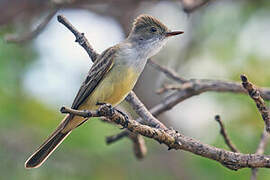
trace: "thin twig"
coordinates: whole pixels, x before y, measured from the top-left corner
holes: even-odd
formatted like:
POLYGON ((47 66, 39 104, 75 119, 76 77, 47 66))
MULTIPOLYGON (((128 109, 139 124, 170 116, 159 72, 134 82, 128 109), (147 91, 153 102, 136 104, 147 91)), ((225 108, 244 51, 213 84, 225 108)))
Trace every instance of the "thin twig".
POLYGON ((147 152, 147 150, 144 139, 143 138, 140 134, 136 133, 129 132, 128 136, 133 142, 133 149, 134 153, 138 160, 139 159, 143 159, 145 156, 147 152))
POLYGON ((115 135, 110 136, 106 137, 106 143, 109 144, 113 143, 123 138, 128 136, 129 134, 130 133, 126 130, 123 131, 115 135))
POLYGON ((24 43, 33 39, 36 37, 43 31, 50 21, 54 16, 58 10, 58 8, 54 9, 52 9, 43 21, 32 31, 19 36, 20 35, 10 34, 6 35, 5 37, 5 41, 9 43, 24 43))
POLYGON ((260 143, 259 141, 258 147, 256 151, 256 154, 263 154, 264 152, 269 139, 269 137, 270 137, 268 132, 264 130, 264 131, 261 136, 260 143))
POLYGON ((217 115, 216 114, 215 119, 219 124, 220 126, 220 133, 223 137, 225 142, 230 149, 231 151, 235 152, 239 152, 239 151, 232 142, 229 138, 224 126, 223 122, 221 120, 219 115, 217 115))
POLYGON ((242 84, 244 88, 248 91, 249 96, 253 99, 256 104, 257 107, 265 123, 265 127, 267 132, 270 132, 270 117, 269 112, 262 97, 261 96, 259 91, 252 83, 248 81, 247 77, 245 75, 241 75, 242 84))
POLYGON ((149 65, 150 65, 154 68, 161 72, 163 72, 166 76, 175 81, 181 83, 185 83, 187 80, 183 78, 180 77, 176 72, 165 67, 160 65, 151 59, 147 59, 149 60, 147 61, 149 65))
POLYGON ((106 137, 106 143, 109 144, 113 143, 125 137, 129 137, 131 141, 132 139, 133 145, 133 150, 135 155, 137 159, 141 159, 144 158, 147 152, 147 148, 145 144, 145 142, 142 136, 138 134, 133 133, 127 130, 125 130, 115 135, 110 136, 106 137))
POLYGON ((86 37, 85 38, 84 33, 80 33, 66 18, 62 15, 58 15, 57 17, 58 21, 64 25, 66 27, 73 33, 76 38, 75 42, 78 42, 86 51, 93 62, 96 60, 99 55, 93 48, 90 44, 86 37))
MULTIPOLYGON (((179 91, 173 93, 162 100, 160 104, 158 104, 151 109, 150 112, 154 115, 158 115, 164 112, 169 110, 179 103, 193 96, 194 96, 207 92, 223 92, 242 93, 246 93, 246 91, 242 86, 240 83, 231 82, 227 81, 214 80, 206 79, 191 79, 187 81, 188 82, 182 84, 180 89, 179 90, 179 91)), ((270 100, 270 89, 268 88, 260 88, 259 90, 263 98, 267 100, 270 100)))
POLYGON ((139 118, 137 121, 151 126, 156 128, 167 129, 167 127, 152 115, 143 104, 135 94, 134 92, 130 92, 126 98, 124 99, 128 102, 129 102, 132 107, 135 111, 142 119, 139 120, 139 118))
MULTIPOLYGON (((270 118, 268 109, 267 109, 264 101, 260 94, 259 90, 250 82, 248 80, 246 76, 245 75, 241 75, 242 84, 243 86, 247 91, 249 95, 254 101, 265 123, 265 129, 261 136, 260 143, 259 141, 258 147, 255 153, 256 154, 262 155, 263 154, 266 147, 267 141, 268 143, 270 128, 270 118)), ((258 169, 256 168, 252 168, 252 171, 251 180, 255 180, 257 179, 257 175, 258 169)))
POLYGON ((77 115, 83 115, 83 117, 90 115, 90 117, 106 117, 107 120, 118 124, 132 132, 140 134, 144 136, 155 140, 166 145, 169 149, 173 149, 177 150, 181 149, 185 151, 188 151, 206 158, 214 160, 221 163, 224 166, 232 170, 237 170, 243 168, 270 168, 270 156, 255 154, 245 154, 228 151, 211 146, 200 142, 192 138, 187 137, 173 130, 164 130, 153 128, 149 126, 140 124, 136 121, 132 120, 128 120, 120 113, 111 108, 111 106, 106 105, 102 105, 98 110, 94 111, 88 111, 72 110, 69 108, 63 108, 66 110, 63 112, 68 112, 77 115))
MULTIPOLYGON (((267 144, 269 141, 269 137, 270 137, 268 132, 265 130, 264 130, 261 136, 260 141, 259 143, 256 151, 255 154, 260 154, 260 155, 264 154, 264 152, 266 148, 267 144)), ((252 168, 251 173, 252 171, 251 180, 256 180, 257 178, 258 168, 252 168)))
POLYGON ((186 89, 191 88, 191 84, 189 83, 184 83, 182 84, 163 84, 161 88, 156 91, 157 94, 162 94, 170 90, 174 90, 181 91, 186 89))
POLYGON ((184 12, 188 13, 188 14, 193 12, 198 9, 206 5, 212 1, 214 0, 181 0, 182 4, 183 4, 183 8, 184 12))

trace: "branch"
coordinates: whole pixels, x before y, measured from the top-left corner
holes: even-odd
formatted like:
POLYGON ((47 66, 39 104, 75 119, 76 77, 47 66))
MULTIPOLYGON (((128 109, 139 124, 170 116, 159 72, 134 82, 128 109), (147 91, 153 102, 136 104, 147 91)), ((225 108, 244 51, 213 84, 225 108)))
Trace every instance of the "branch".
MULTIPOLYGON (((150 111, 153 115, 158 115, 170 109, 179 103, 193 96, 198 95, 205 92, 223 92, 242 93, 246 93, 246 91, 240 83, 231 82, 227 81, 216 80, 206 79, 192 79, 188 80, 181 78, 178 74, 166 67, 159 65, 152 60, 148 60, 149 64, 156 69, 164 73, 167 77, 176 81, 180 83, 175 85, 164 85, 161 89, 157 90, 158 95, 159 94, 166 92, 170 90, 176 90, 178 91, 163 99, 161 103, 153 107, 150 111)), ((258 90, 263 98, 270 101, 270 88, 259 88, 258 90)))
POLYGON ((181 0, 183 7, 184 12, 188 13, 187 14, 191 13, 200 8, 206 5, 212 1, 214 0, 181 0))
POLYGON ((155 92, 158 94, 162 94, 170 90, 175 90, 180 91, 184 90, 188 88, 191 88, 191 84, 189 83, 186 83, 182 84, 164 84, 163 83, 162 88, 159 89, 155 92))
MULTIPOLYGON (((260 155, 264 154, 265 149, 270 137, 268 132, 265 129, 261 136, 261 138, 256 151, 255 154, 259 154, 260 155)), ((252 168, 252 171, 251 180, 255 180, 257 179, 257 175, 258 169, 256 168, 252 168)))
POLYGON ((137 119, 138 122, 146 124, 156 128, 167 129, 167 127, 153 116, 142 103, 139 99, 135 94, 134 92, 130 92, 126 98, 124 99, 128 102, 129 102, 132 107, 135 111, 141 118, 137 119))
POLYGON ((96 60, 99 55, 92 47, 85 36, 84 37, 84 33, 80 33, 64 16, 60 15, 58 15, 57 18, 60 23, 61 23, 71 31, 74 35, 76 39, 75 42, 78 42, 86 51, 93 62, 96 60))
POLYGON ((127 130, 125 130, 115 135, 106 137, 106 143, 109 144, 113 143, 125 137, 129 137, 132 140, 133 144, 133 149, 135 156, 139 159, 143 159, 147 152, 147 146, 146 148, 145 142, 141 135, 133 133, 127 130))
MULTIPOLYGON (((175 92, 167 97, 163 99, 161 103, 153 107, 150 111, 153 115, 158 115, 164 112, 169 110, 176 105, 181 102, 193 96, 201 94, 207 92, 223 92, 242 93, 246 93, 246 91, 242 86, 240 83, 231 82, 227 81, 223 81, 206 79, 191 79, 181 85, 177 92, 175 92)), ((270 100, 270 89, 268 88, 260 88, 259 91, 264 99, 269 100, 270 100)), ((173 86, 174 89, 177 89, 176 86, 173 86)))
POLYGON ((169 149, 173 149, 177 150, 181 149, 185 151, 188 151, 206 158, 214 160, 220 163, 224 166, 232 170, 237 170, 243 168, 270 168, 270 156, 255 154, 245 154, 228 151, 211 146, 200 142, 192 138, 183 135, 173 130, 166 130, 158 129, 145 125, 140 124, 136 121, 127 119, 120 113, 110 106, 108 105, 102 105, 98 110, 94 111, 87 111, 73 110, 69 108, 62 107, 60 112, 68 113, 85 117, 106 117, 107 120, 115 123, 125 128, 134 133, 137 133, 149 138, 156 140, 157 142, 165 144, 169 149))
POLYGON ((33 39, 39 35, 44 29, 45 28, 56 13, 58 10, 58 8, 54 9, 52 9, 44 20, 32 31, 24 34, 20 36, 13 34, 9 34, 5 36, 5 41, 9 43, 24 43, 33 39))
POLYGON ((256 151, 256 154, 263 154, 269 139, 269 133, 266 131, 264 131, 261 136, 260 143, 259 141, 258 147, 256 151))
POLYGON ((269 134, 270 130, 270 118, 268 110, 266 107, 265 103, 263 99, 260 94, 259 90, 251 83, 250 83, 245 75, 241 75, 242 84, 244 88, 248 91, 249 96, 253 99, 256 104, 257 107, 265 123, 266 130, 269 134))
POLYGON ((133 150, 137 159, 143 159, 145 156, 147 152, 147 150, 144 139, 143 138, 140 134, 130 132, 128 136, 133 142, 133 150))
MULTIPOLYGON (((270 118, 268 110, 263 99, 260 94, 259 90, 250 82, 248 80, 246 76, 245 75, 241 75, 242 84, 243 86, 247 91, 249 95, 254 101, 265 123, 265 129, 261 136, 260 143, 259 141, 258 147, 255 153, 256 154, 262 155, 263 154, 267 144, 269 138, 270 126, 270 118)), ((251 180, 255 180, 257 179, 257 175, 258 169, 256 168, 252 168, 252 171, 251 180)))
POLYGON ((172 70, 169 69, 160 65, 151 59, 148 59, 147 63, 151 65, 151 66, 159 71, 164 73, 166 76, 175 81, 181 83, 185 83, 186 81, 185 79, 180 77, 179 75, 178 77, 178 74, 172 70))
POLYGON ((128 136, 129 135, 129 131, 125 130, 126 131, 123 131, 115 135, 110 136, 106 137, 106 143, 109 144, 113 143, 123 138, 128 136))
POLYGON ((239 154, 239 151, 231 141, 229 138, 224 126, 223 122, 221 120, 219 115, 216 115, 215 118, 215 120, 219 123, 220 127, 220 133, 223 137, 225 142, 230 149, 230 150, 234 152, 238 152, 239 154))

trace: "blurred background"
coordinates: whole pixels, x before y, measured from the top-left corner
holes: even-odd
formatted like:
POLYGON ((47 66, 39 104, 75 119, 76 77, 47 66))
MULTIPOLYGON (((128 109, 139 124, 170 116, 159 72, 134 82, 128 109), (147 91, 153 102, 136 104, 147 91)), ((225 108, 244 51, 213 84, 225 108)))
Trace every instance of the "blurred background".
MULTIPOLYGON (((60 180, 87 179, 99 180, 112 179, 167 179, 238 179, 250 179, 250 169, 243 169, 236 172, 228 170, 216 162, 182 151, 167 151, 167 147, 145 138, 148 151, 146 157, 139 161, 133 154, 131 141, 126 138, 111 145, 106 145, 105 137, 120 132, 120 128, 96 120, 90 121, 76 130, 52 155, 42 167, 32 170, 24 170, 24 162, 41 143, 54 129, 63 116, 58 111, 62 105, 70 106, 88 70, 92 64, 86 53, 74 40, 73 34, 57 21, 56 15, 63 14, 79 31, 83 32, 95 49, 100 52, 124 39, 128 33, 134 18, 143 13, 152 15, 158 18, 172 30, 183 30, 186 34, 171 39, 166 46, 153 60, 176 71, 181 76, 187 78, 203 78, 238 81, 240 74, 246 74, 252 82, 259 86, 270 86, 270 52, 269 48, 270 36, 270 0, 212 0, 201 7, 195 8, 194 4, 204 4, 203 0, 153 1, 119 0, 53 0, 49 1, 35 0, 0 0, 0 21, 0 179, 56 179, 60 180), (6 38, 14 35, 23 36, 38 26, 55 6, 61 7, 45 28, 37 37, 21 43, 7 43, 6 38)), ((252 100, 246 95, 226 93, 215 93, 211 92, 190 98, 158 117, 161 121, 185 134, 217 147, 227 149, 219 132, 219 127, 213 118, 216 114, 220 115, 234 144, 244 153, 251 153, 255 152, 264 124, 252 100)), ((155 92, 165 83, 173 83, 162 74, 148 65, 136 86, 135 91, 142 101, 150 108, 159 103, 166 94, 158 96, 155 92)), ((258 179, 270 179, 270 170, 260 169, 258 179)), ((265 154, 270 152, 269 146, 265 154)))

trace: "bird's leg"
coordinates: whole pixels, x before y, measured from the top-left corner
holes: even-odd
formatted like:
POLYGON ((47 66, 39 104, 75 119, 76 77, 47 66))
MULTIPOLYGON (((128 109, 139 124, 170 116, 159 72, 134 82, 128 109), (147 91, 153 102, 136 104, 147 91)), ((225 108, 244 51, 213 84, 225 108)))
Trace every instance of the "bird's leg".
POLYGON ((99 106, 106 106, 109 110, 109 114, 113 114, 114 110, 115 110, 113 106, 110 104, 102 102, 97 102, 96 105, 99 106))
POLYGON ((125 120, 125 124, 124 124, 123 128, 120 129, 123 129, 128 127, 129 119, 129 118, 126 113, 123 112, 115 108, 115 110, 123 116, 125 120))

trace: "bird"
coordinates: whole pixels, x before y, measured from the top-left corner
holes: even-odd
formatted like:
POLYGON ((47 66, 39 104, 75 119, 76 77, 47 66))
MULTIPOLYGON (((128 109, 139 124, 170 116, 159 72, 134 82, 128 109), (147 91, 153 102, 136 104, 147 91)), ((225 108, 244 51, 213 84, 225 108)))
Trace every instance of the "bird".
MULTIPOLYGON (((113 107, 117 106, 128 94, 132 90, 144 68, 147 60, 159 52, 166 43, 169 37, 181 34, 184 32, 182 31, 172 31, 155 17, 144 14, 137 17, 134 21, 130 32, 127 38, 121 42, 107 49, 99 55, 90 69, 75 98, 72 104, 71 108, 77 110, 96 110, 99 108, 100 102, 109 104, 113 107)), ((87 118, 71 114, 67 114, 56 129, 34 153, 29 157, 25 163, 25 168, 36 168, 42 165, 51 154, 74 129, 86 122, 87 118)))

